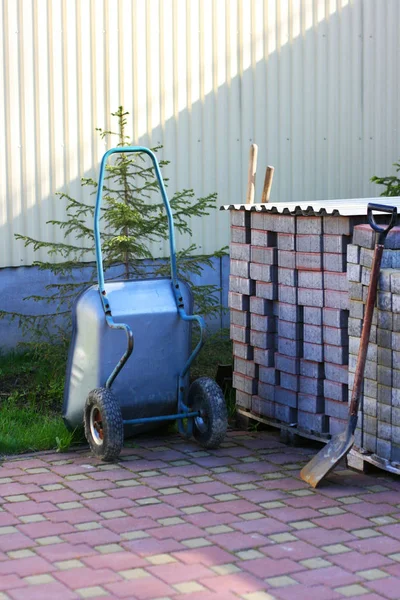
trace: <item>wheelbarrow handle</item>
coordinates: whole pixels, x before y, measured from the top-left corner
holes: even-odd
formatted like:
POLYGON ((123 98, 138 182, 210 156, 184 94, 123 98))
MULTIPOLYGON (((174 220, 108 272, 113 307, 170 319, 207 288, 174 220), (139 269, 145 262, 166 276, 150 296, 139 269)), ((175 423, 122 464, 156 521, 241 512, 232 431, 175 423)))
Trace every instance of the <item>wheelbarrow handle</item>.
POLYGON ((379 238, 378 243, 383 245, 389 231, 396 225, 397 219, 397 207, 374 203, 369 203, 368 205, 367 212, 369 225, 379 234, 379 238), (391 214, 391 218, 389 223, 386 227, 380 226, 377 224, 374 218, 373 211, 383 212, 391 214))

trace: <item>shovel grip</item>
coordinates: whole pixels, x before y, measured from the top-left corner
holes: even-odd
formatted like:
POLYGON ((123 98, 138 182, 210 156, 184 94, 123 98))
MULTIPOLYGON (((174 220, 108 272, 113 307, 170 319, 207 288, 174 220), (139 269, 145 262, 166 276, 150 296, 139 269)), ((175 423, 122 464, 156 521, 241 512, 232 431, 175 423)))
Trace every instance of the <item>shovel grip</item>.
POLYGON ((383 244, 389 231, 396 225, 397 217, 397 207, 380 204, 372 203, 368 203, 367 213, 369 225, 379 234, 378 244, 383 244), (374 218, 373 211, 383 212, 391 214, 390 222, 386 227, 378 225, 374 218))

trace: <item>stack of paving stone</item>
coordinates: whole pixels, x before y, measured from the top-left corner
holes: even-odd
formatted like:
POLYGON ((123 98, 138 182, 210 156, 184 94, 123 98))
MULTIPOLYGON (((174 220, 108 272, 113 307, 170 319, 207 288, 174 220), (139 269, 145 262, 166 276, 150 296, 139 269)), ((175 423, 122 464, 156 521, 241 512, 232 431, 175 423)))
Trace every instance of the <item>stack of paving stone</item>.
MULTIPOLYGON (((363 391, 362 406, 356 432, 356 445, 366 451, 386 460, 399 463, 400 459, 400 234, 400 228, 396 227, 389 234, 386 240, 378 289, 377 301, 373 319, 368 350, 363 391)), ((368 226, 360 225, 355 227, 352 245, 348 246, 348 271, 350 306, 349 331, 349 396, 353 388, 355 370, 373 257, 375 240, 375 234, 368 226)))
POLYGON ((234 383, 238 407, 269 419, 297 425, 300 430, 322 434, 335 433, 340 429, 347 410, 348 384, 348 317, 349 301, 346 271, 347 259, 347 246, 351 241, 352 229, 357 222, 365 222, 366 217, 298 216, 234 210, 231 213, 231 262, 229 304, 231 311, 231 337, 233 341, 234 365, 234 383))

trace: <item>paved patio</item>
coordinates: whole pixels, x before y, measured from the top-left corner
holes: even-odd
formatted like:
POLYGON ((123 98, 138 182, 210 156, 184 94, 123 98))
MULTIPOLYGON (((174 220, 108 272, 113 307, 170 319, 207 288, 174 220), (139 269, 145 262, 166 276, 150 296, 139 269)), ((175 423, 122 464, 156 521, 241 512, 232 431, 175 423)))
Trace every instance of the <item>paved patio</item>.
POLYGON ((359 600, 400 599, 400 480, 382 473, 367 476, 345 470, 337 470, 320 490, 312 490, 298 478, 300 468, 316 450, 283 446, 274 432, 231 432, 222 449, 207 452, 177 436, 139 439, 136 446, 124 449, 120 463, 113 465, 102 465, 86 451, 63 454, 42 454, 20 460, 8 460, 0 468, 0 600, 59 600, 79 598, 127 598, 135 600, 235 600, 325 600, 355 597, 359 600))

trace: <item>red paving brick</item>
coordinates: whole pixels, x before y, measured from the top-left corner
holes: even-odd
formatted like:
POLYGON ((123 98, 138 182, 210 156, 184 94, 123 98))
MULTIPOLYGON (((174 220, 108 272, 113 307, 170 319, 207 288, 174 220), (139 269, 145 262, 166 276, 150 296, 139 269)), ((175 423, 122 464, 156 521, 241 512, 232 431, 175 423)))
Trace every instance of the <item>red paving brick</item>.
POLYGON ((147 600, 166 598, 174 600, 232 600, 261 591, 275 600, 335 600, 345 597, 344 586, 358 585, 358 600, 400 600, 400 563, 388 555, 400 553, 400 484, 395 478, 383 472, 365 475, 338 468, 318 490, 310 490, 289 463, 304 464, 315 450, 281 445, 275 432, 230 432, 223 448, 205 452, 195 444, 173 435, 166 438, 139 437, 134 448, 125 448, 118 464, 104 466, 85 450, 65 454, 44 454, 21 460, 8 459, 0 468, 0 479, 7 478, 0 488, 0 591, 11 600, 69 600, 82 598, 81 589, 88 588, 92 598, 147 600), (387 577, 369 580, 359 573, 370 569, 381 569, 387 577), (370 519, 389 516, 396 521, 388 524, 370 519), (64 489, 46 490, 48 484, 62 484, 64 489), (47 472, 35 474, 26 471, 32 468, 45 468, 47 472), (122 485, 118 482, 134 479, 138 485, 122 485), (25 495, 23 502, 5 497, 25 495), (338 507, 343 513, 329 514, 338 507), (155 471, 150 478, 144 471, 155 471))

